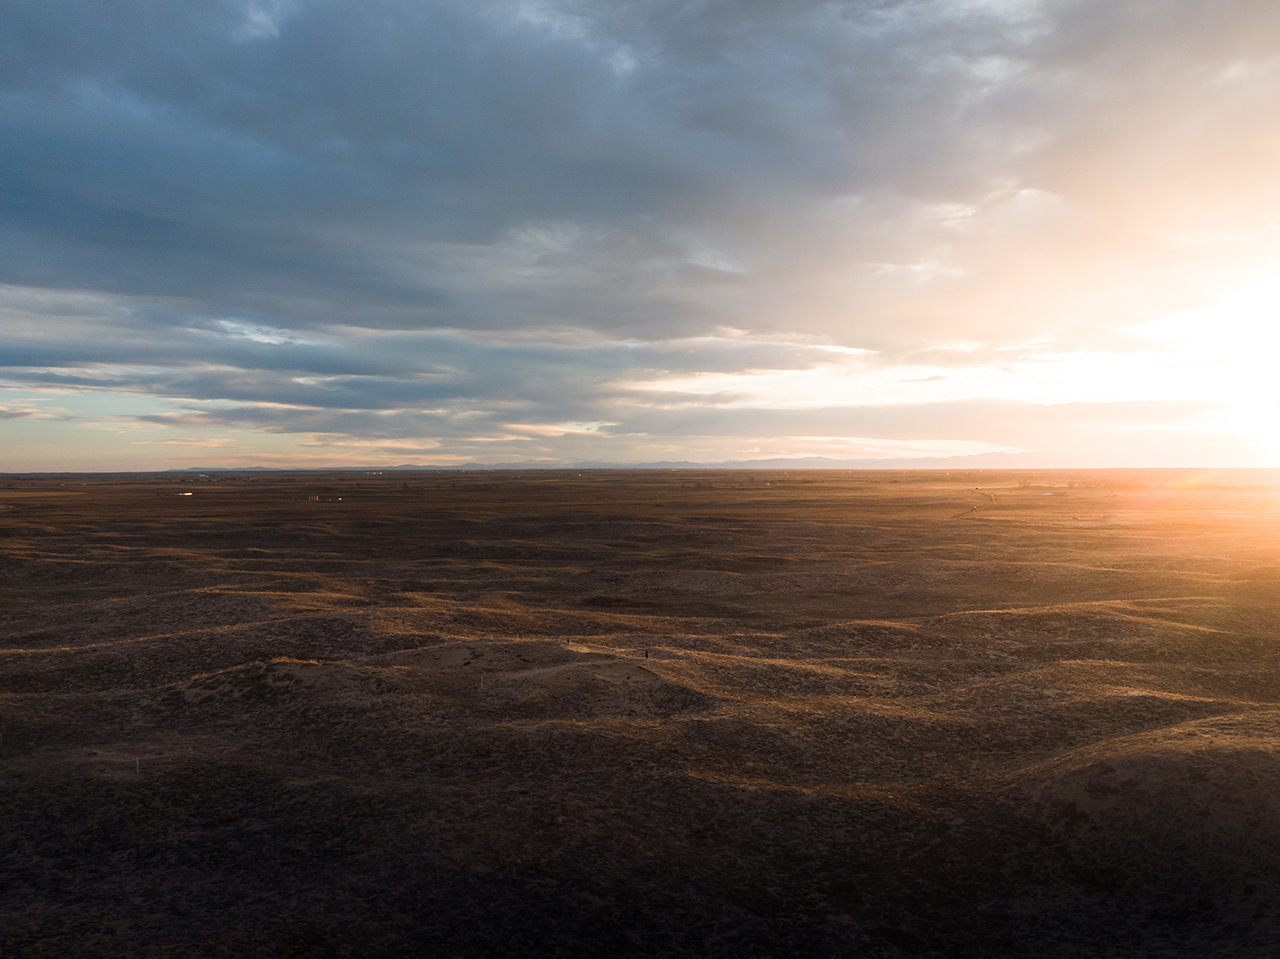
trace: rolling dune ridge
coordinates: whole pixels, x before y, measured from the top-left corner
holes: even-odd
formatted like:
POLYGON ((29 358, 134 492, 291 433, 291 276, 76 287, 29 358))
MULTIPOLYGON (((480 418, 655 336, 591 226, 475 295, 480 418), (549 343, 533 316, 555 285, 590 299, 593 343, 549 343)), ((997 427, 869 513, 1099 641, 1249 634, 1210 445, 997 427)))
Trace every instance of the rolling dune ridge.
POLYGON ((1275 956, 1280 936, 1280 477, 1258 472, 784 473, 575 471, 526 473, 240 474, 0 478, 0 888, 0 955, 881 956, 1275 956))

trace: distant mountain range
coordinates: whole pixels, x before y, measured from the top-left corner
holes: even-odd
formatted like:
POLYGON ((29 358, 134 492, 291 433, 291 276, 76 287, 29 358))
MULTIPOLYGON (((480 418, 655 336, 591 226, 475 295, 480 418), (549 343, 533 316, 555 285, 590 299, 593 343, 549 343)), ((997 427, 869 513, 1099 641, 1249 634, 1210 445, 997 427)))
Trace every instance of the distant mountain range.
MULTIPOLYGON (((45 471, 21 473, 0 473, 5 476, 103 475, 210 474, 242 474, 342 472, 351 473, 495 471, 614 470, 640 469, 655 470, 962 470, 1142 469, 1137 467, 1112 467, 1074 464, 1067 461, 1055 461, 1052 454, 1028 453, 989 453, 951 457, 856 459, 837 459, 826 457, 775 458, 708 462, 682 461, 661 461, 634 463, 590 461, 493 463, 471 462, 453 465, 418 464, 408 463, 384 466, 306 467, 284 468, 256 466, 248 467, 205 466, 166 470, 106 471, 45 471)), ((1196 469, 1188 466, 1164 466, 1147 469, 1196 469)), ((1245 472, 1270 471, 1266 468, 1242 468, 1245 472)))
POLYGON ((848 469, 868 470, 1008 468, 1047 469, 1069 468, 1069 464, 1048 462, 1049 457, 1035 453, 986 453, 962 456, 915 458, 836 459, 827 457, 776 458, 707 462, 685 461, 662 461, 631 463, 591 461, 491 463, 471 462, 453 465, 417 464, 407 463, 387 466, 270 468, 266 467, 195 467, 165 471, 187 473, 237 472, 312 472, 328 470, 347 472, 512 470, 626 469, 685 470, 730 469, 848 469))

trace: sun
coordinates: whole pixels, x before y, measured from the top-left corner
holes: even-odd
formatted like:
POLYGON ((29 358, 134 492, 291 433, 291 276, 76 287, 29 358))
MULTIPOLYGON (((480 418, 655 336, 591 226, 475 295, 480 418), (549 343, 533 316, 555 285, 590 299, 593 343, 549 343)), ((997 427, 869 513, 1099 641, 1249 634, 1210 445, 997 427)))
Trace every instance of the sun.
POLYGON ((1275 375, 1276 358, 1280 353, 1280 279, 1269 278, 1238 289, 1207 306, 1172 314, 1140 329, 1157 346, 1160 366, 1174 377, 1175 398, 1206 403, 1218 408, 1209 418, 1222 433, 1236 434, 1268 465, 1280 465, 1280 382, 1275 375))

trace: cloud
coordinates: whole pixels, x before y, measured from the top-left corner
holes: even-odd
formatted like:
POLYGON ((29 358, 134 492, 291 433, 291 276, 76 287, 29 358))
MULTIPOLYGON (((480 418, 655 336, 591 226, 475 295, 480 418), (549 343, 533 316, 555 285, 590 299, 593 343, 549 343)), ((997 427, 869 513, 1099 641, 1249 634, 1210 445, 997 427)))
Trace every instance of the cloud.
POLYGON ((231 440, 224 438, 173 438, 162 440, 162 444, 192 448, 215 449, 223 448, 231 445, 231 440))
MULTIPOLYGON (((665 410, 692 411, 736 438, 742 425, 804 405, 808 419, 879 406, 932 411, 936 441, 1024 446, 998 437, 1019 406, 1178 401, 1174 386, 1141 394, 1172 345, 1127 332, 1244 289, 1280 264, 1280 190, 1274 182, 1280 7, 1257 0, 848 0, 618 0, 180 0, 170 3, 13 0, 0 13, 0 390, 60 390, 146 401, 152 427, 194 416, 209 431, 235 423, 271 436, 326 436, 447 443, 538 442, 568 454, 592 443, 681 446, 692 434, 662 434, 665 410), (1000 420, 961 421, 945 411, 998 400, 1000 420)), ((1203 390, 1188 399, 1207 408, 1233 397, 1203 390)), ((820 435, 797 421, 781 438, 820 435)))

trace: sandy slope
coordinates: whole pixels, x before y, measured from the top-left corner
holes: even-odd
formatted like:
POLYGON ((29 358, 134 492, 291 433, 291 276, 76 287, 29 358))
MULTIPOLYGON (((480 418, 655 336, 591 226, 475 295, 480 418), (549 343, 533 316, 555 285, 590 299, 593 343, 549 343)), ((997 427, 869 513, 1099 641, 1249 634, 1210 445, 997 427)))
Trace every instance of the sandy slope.
POLYGON ((86 478, 69 496, 62 480, 1 480, 0 605, 0 951, 5 955, 1045 955, 1272 956, 1280 949, 1280 534, 1280 494, 1268 475, 1077 474, 588 473, 265 477, 188 485, 145 478, 86 478))

